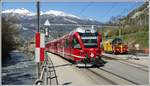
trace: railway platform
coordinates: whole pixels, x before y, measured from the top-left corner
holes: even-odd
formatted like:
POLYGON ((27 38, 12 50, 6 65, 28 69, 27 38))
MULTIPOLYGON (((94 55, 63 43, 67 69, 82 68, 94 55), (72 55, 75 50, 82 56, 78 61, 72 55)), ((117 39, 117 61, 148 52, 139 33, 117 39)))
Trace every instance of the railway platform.
POLYGON ((94 82, 93 82, 88 78, 82 74, 77 71, 79 70, 76 70, 75 66, 72 66, 74 65, 66 61, 58 56, 51 53, 48 53, 49 59, 50 57, 53 62, 56 72, 59 85, 75 85, 73 84, 78 85, 83 85, 94 84, 94 82))

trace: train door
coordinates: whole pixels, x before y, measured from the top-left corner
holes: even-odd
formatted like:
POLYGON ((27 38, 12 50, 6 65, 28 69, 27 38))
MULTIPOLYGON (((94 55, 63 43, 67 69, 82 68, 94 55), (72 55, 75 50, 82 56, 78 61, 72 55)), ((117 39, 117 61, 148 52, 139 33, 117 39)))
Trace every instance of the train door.
POLYGON ((69 37, 65 38, 65 49, 64 50, 66 59, 67 58, 69 58, 69 53, 70 55, 69 50, 69 39, 68 38, 69 37))
POLYGON ((63 54, 62 56, 64 57, 65 55, 64 51, 64 47, 64 45, 62 49, 63 49, 62 51, 63 51, 62 55, 63 54))
POLYGON ((69 54, 73 53, 71 52, 72 46, 72 38, 73 37, 69 36, 69 52, 68 50, 69 54))
POLYGON ((72 51, 71 49, 72 53, 72 59, 75 61, 79 60, 81 58, 77 58, 81 56, 80 55, 81 46, 79 42, 79 40, 76 40, 78 39, 74 36, 73 35, 72 44, 72 51))
POLYGON ((61 50, 61 54, 64 58, 65 55, 64 46, 64 40, 61 41, 61 47, 62 45, 61 50))
POLYGON ((60 56, 60 46, 61 48, 60 44, 60 40, 57 44, 57 52, 60 56))
POLYGON ((72 56, 71 55, 75 54, 73 52, 73 36, 70 37, 70 56, 72 58, 74 57, 72 56))
POLYGON ((55 50, 54 48, 55 51, 53 52, 57 53, 58 49, 57 48, 57 42, 54 42, 54 46, 55 50))

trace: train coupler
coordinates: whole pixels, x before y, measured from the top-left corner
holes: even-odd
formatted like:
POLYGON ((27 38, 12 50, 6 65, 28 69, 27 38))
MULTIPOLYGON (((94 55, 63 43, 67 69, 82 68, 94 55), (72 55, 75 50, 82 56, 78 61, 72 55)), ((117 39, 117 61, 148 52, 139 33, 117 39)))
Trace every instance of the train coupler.
POLYGON ((97 67, 101 67, 105 65, 107 62, 107 61, 102 60, 104 59, 99 58, 95 58, 94 61, 92 61, 93 66, 97 67))
POLYGON ((103 65, 107 63, 107 62, 100 58, 96 58, 92 59, 85 59, 76 63, 76 66, 81 68, 82 67, 100 67, 105 66, 103 65))

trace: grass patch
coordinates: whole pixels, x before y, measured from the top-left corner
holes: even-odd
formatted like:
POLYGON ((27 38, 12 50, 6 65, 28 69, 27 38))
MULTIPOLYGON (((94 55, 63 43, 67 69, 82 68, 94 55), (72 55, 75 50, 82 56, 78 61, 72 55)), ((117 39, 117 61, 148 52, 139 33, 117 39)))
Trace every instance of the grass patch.
POLYGON ((149 46, 149 35, 148 31, 141 31, 139 32, 134 33, 123 35, 122 37, 125 42, 135 41, 133 42, 136 43, 140 44, 141 48, 148 48, 149 46))

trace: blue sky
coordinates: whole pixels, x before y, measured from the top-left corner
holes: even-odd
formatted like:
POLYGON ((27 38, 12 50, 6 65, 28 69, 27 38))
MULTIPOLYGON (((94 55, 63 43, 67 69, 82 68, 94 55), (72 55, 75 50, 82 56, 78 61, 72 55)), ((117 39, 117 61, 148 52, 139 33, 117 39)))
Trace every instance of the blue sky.
MULTIPOLYGON (((105 22, 109 20, 112 16, 123 16, 127 15, 130 11, 138 7, 144 3, 142 2, 97 2, 99 3, 93 2, 67 2, 69 3, 65 2, 43 2, 39 5, 41 5, 41 11, 55 10, 62 11, 84 18, 88 18, 103 22, 105 22)), ((36 3, 32 2, 5 2, 3 3, 2 4, 2 10, 4 10, 14 8, 23 8, 27 9, 32 12, 36 12, 36 3)))

